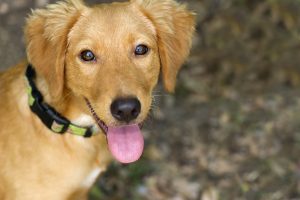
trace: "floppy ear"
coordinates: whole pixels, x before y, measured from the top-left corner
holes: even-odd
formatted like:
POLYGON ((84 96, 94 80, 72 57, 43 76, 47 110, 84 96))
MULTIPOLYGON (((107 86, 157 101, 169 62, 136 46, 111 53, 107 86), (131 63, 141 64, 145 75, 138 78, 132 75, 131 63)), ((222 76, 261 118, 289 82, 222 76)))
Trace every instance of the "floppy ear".
POLYGON ((187 10, 185 5, 181 5, 173 0, 133 0, 130 2, 137 4, 146 17, 150 19, 154 25, 156 29, 158 40, 159 52, 161 61, 164 86, 167 91, 172 92, 174 91, 176 83, 176 77, 179 70, 188 55, 190 50, 192 37, 195 29, 195 14, 187 10))
POLYGON ((46 81, 50 95, 52 101, 58 101, 61 96, 64 89, 64 74, 65 56, 68 44, 68 35, 70 31, 80 15, 82 9, 84 9, 84 3, 80 0, 68 0, 50 5, 45 9, 38 9, 31 14, 27 20, 25 28, 25 36, 27 48, 27 56, 28 60, 36 70, 38 75, 39 75, 46 81))

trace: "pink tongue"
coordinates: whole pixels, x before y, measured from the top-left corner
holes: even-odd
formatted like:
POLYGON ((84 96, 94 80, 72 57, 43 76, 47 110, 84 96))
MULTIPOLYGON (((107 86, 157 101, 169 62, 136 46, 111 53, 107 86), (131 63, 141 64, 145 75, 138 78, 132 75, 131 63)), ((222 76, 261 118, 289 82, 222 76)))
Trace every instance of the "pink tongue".
POLYGON ((137 161, 141 156, 143 151, 144 145, 144 139, 140 129, 138 125, 124 125, 126 126, 114 127, 110 127, 108 128, 107 137, 109 149, 113 155, 119 162, 124 163, 131 163, 137 161))

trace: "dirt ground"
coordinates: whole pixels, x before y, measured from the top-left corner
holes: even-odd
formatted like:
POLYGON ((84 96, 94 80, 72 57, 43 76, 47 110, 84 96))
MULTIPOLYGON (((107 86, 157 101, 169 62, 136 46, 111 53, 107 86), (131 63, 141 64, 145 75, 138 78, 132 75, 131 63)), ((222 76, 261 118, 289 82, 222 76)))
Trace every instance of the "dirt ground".
MULTIPOLYGON (((91 190, 90 199, 123 200, 300 200, 300 38, 300 0, 189 0, 185 2, 198 14, 197 30, 191 55, 180 74, 176 94, 171 96, 158 87, 155 93, 155 106, 144 130, 146 141, 146 147, 143 159, 133 165, 123 166, 114 162, 105 174, 99 178, 95 187, 91 190)), ((30 8, 44 6, 49 0, 0 0, 0 50, 1 70, 17 63, 25 55, 22 31, 25 16, 30 12, 30 8)))

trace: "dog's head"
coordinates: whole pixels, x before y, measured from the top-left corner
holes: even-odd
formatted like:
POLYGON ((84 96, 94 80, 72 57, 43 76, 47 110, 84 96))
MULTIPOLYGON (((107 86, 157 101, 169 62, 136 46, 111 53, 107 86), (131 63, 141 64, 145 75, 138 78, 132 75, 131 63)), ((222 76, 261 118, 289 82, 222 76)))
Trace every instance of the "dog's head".
MULTIPOLYGON (((131 0, 130 2, 107 4, 89 7, 79 0, 69 0, 48 6, 46 9, 37 10, 28 18, 25 33, 27 44, 28 60, 35 68, 39 76, 44 80, 51 102, 56 104, 62 101, 66 95, 77 102, 76 106, 81 107, 84 114, 88 112, 84 99, 88 99, 99 117, 110 127, 113 127, 111 132, 121 133, 120 125, 126 125, 128 130, 136 131, 134 124, 139 124, 145 119, 151 106, 153 89, 157 83, 161 70, 165 89, 172 92, 175 86, 177 73, 187 56, 191 45, 191 38, 194 31, 194 15, 183 6, 172 0, 131 0)), ((124 127, 122 132, 126 132, 124 127)))

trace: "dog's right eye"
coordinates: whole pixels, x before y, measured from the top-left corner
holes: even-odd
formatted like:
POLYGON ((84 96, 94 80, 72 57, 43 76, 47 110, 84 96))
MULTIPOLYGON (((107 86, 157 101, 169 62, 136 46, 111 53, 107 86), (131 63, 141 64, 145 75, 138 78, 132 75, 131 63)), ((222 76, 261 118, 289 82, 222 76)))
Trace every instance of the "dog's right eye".
POLYGON ((89 50, 85 50, 81 52, 80 56, 81 60, 86 61, 84 62, 89 62, 97 60, 96 59, 96 58, 93 52, 89 50))
POLYGON ((149 49, 146 45, 138 45, 135 50, 135 55, 139 56, 144 55, 148 53, 149 49))

